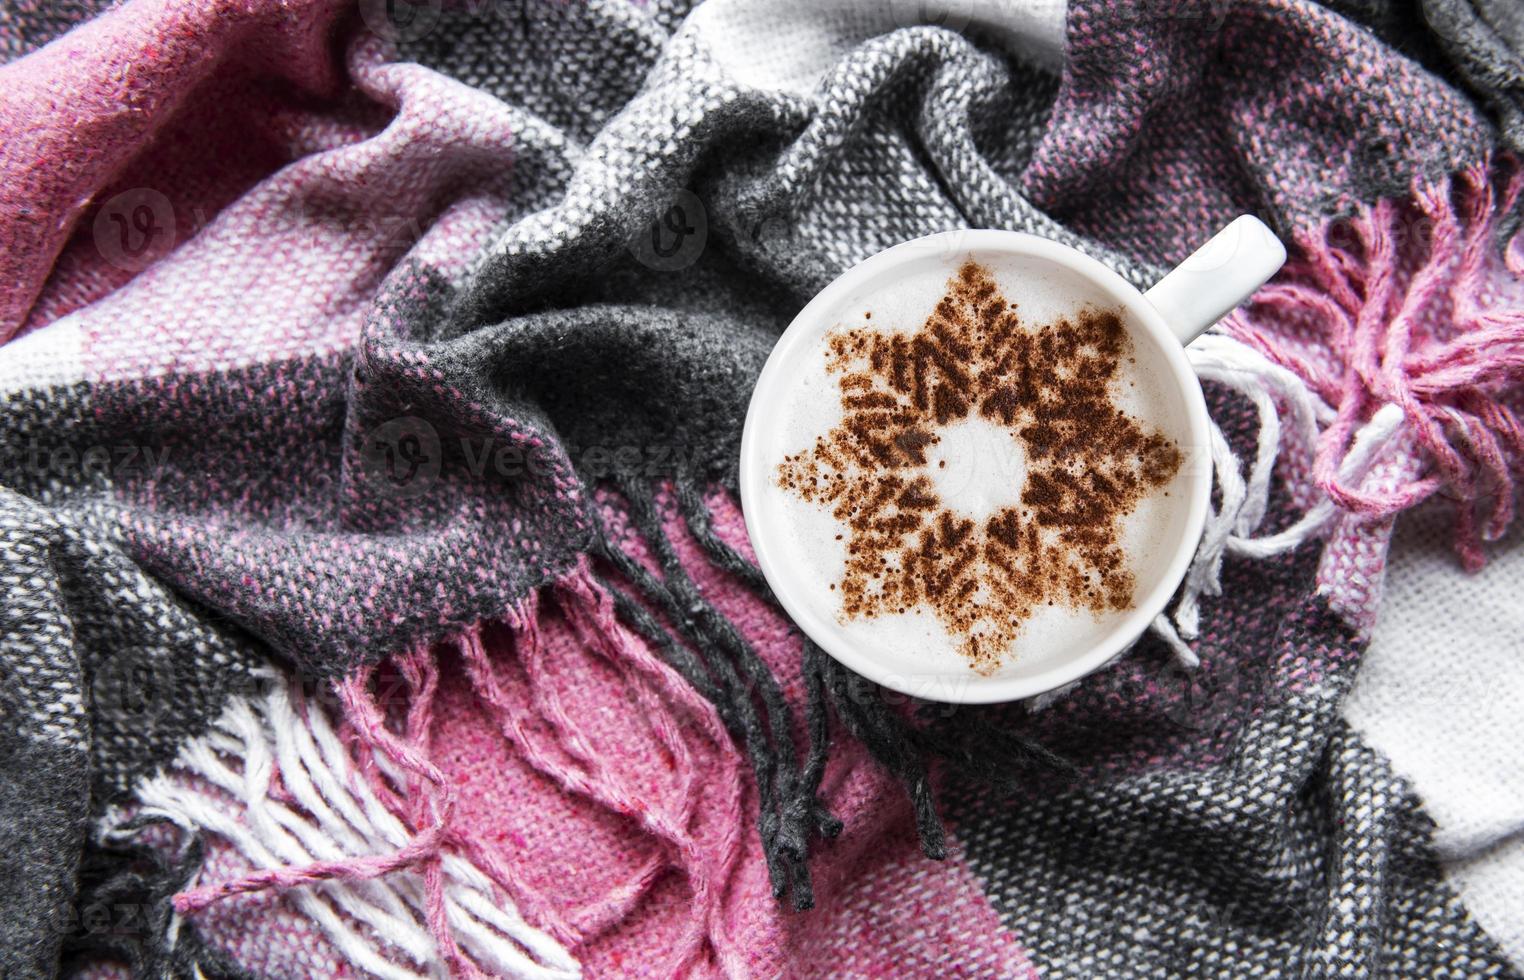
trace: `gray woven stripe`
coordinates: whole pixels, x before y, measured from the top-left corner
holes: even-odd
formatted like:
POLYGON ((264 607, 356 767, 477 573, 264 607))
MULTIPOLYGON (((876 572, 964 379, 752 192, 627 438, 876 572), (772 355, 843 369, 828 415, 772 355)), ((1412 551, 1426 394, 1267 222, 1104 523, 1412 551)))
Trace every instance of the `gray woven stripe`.
POLYGON ((1152 753, 1184 749, 1174 763, 1112 772, 1091 784, 1005 799, 974 793, 957 798, 949 818, 993 904, 1047 977, 1500 977, 1517 975, 1444 882, 1429 844, 1432 825, 1409 789, 1380 756, 1335 717, 1349 674, 1327 657, 1350 657, 1353 639, 1311 597, 1268 638, 1207 621, 1203 633, 1222 637, 1243 650, 1235 676, 1218 659, 1174 719, 1196 729, 1172 746, 1152 745, 1152 753), (1336 674, 1242 720, 1252 690, 1274 698, 1281 679, 1256 675, 1255 662, 1284 661, 1289 654, 1336 674))
POLYGON ((100 12, 115 5, 120 0, 9 0, 0 6, 0 64, 19 58, 44 45, 100 12))

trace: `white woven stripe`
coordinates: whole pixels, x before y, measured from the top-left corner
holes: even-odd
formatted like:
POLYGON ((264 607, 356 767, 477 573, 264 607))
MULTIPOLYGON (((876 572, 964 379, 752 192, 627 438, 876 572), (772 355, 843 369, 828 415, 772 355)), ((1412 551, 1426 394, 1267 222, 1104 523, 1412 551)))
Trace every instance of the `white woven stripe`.
POLYGON ((0 347, 0 391, 11 392, 39 390, 76 383, 84 379, 84 365, 82 355, 83 334, 78 317, 68 316, 0 347))
POLYGON ((1517 966, 1524 967, 1524 760, 1517 748, 1524 740, 1524 671, 1524 606, 1520 605, 1518 583, 1524 575, 1524 532, 1517 527, 1491 551, 1489 565, 1475 576, 1459 575, 1449 502, 1443 501, 1400 517, 1392 540, 1383 602, 1369 647, 1344 708, 1347 719, 1411 782, 1435 822, 1434 845, 1450 883, 1456 887, 1470 912, 1517 966))

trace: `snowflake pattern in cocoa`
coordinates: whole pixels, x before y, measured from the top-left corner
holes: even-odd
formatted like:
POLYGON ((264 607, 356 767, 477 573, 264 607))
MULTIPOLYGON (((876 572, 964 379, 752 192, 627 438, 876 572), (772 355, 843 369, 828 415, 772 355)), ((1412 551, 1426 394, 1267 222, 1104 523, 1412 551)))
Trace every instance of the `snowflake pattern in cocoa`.
POLYGON ((827 369, 838 383, 843 419, 812 446, 785 458, 776 471, 781 487, 830 510, 842 527, 847 561, 841 578, 830 587, 841 597, 841 615, 848 620, 921 610, 931 611, 978 672, 993 672, 1012 649, 1023 624, 1043 605, 1100 613, 1132 607, 1136 580, 1121 546, 1122 521, 1145 496, 1166 486, 1183 463, 1179 446, 1117 407, 1114 396, 1123 362, 1132 356, 1131 342, 1118 312, 1086 308, 1049 324, 1026 325, 986 267, 968 261, 958 271, 930 316, 913 332, 841 326, 827 334, 827 369), (1025 457, 1025 474, 1018 501, 978 520, 940 500, 927 455, 946 427, 976 417, 1003 429, 1025 457))

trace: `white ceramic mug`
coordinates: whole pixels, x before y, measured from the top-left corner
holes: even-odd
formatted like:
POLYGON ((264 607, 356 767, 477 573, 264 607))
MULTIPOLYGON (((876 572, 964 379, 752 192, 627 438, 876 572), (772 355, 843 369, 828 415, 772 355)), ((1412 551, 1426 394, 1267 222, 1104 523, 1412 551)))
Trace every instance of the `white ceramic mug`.
POLYGON ((1243 301, 1278 270, 1286 259, 1283 245, 1265 225, 1247 214, 1235 220, 1144 294, 1099 261, 1058 242, 1023 233, 998 230, 953 231, 908 242, 875 255, 842 274, 803 309, 777 343, 761 373, 749 407, 741 446, 740 489, 746 525, 761 568, 781 604, 794 620, 826 652, 856 672, 884 686, 922 699, 981 704, 1015 700, 1053 690, 1096 670, 1137 639, 1165 606, 1184 576, 1199 542, 1211 489, 1207 411, 1199 383, 1186 358, 1183 347, 1243 301), (1026 649, 986 677, 964 663, 928 662, 914 651, 880 643, 869 645, 839 618, 840 596, 796 573, 804 554, 774 473, 785 455, 798 449, 779 430, 778 418, 811 360, 822 358, 824 339, 856 297, 891 289, 912 269, 955 268, 963 259, 1015 261, 1085 287, 1076 291, 1075 303, 1101 301, 1124 312, 1133 344, 1151 344, 1153 372, 1171 400, 1172 430, 1180 433, 1186 460, 1182 480, 1188 500, 1177 508, 1168 546, 1143 555, 1129 555, 1139 585, 1130 608, 1109 620, 1104 634, 1079 650, 1026 649))

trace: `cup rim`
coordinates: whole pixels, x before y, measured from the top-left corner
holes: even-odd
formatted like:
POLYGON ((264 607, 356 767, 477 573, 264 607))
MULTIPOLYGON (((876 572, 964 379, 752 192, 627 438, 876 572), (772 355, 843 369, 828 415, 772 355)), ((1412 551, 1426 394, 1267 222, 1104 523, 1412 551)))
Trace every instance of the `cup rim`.
POLYGON ((1210 421, 1201 387, 1180 342, 1145 296, 1111 268, 1069 245, 1028 233, 995 229, 947 231, 914 239, 883 250, 846 270, 805 305, 779 337, 756 382, 743 426, 738 476, 743 519, 761 570, 779 603, 798 626, 829 655, 861 675, 901 694, 938 702, 980 704, 1020 700, 1058 689, 1099 669, 1136 641, 1167 605, 1189 568, 1203 532, 1211 488, 1211 466, 1198 463, 1190 475, 1191 498, 1183 529, 1167 561, 1152 562, 1149 567, 1164 569, 1147 594, 1092 647, 1037 674, 1019 677, 986 677, 970 670, 963 676, 928 674, 907 678, 828 628, 814 604, 800 595, 806 588, 790 575, 775 547, 777 531, 764 526, 763 484, 772 468, 759 457, 759 430, 768 424, 771 406, 779 403, 792 377, 789 368, 819 340, 812 328, 862 282, 895 267, 922 261, 939 261, 962 252, 984 251, 1047 260, 1083 276, 1113 301, 1124 306, 1161 347, 1172 385, 1185 399, 1189 445, 1200 452, 1210 448, 1210 421))

